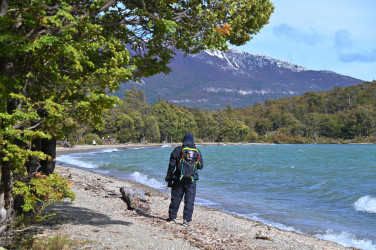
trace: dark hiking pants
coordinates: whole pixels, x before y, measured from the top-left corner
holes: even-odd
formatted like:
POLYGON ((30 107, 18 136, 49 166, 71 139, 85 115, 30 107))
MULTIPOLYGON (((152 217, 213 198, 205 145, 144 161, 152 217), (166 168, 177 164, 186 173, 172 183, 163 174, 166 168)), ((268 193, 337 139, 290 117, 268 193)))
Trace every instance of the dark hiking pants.
POLYGON ((196 181, 192 183, 192 181, 188 179, 187 180, 177 181, 175 181, 172 187, 171 192, 171 202, 169 208, 169 218, 174 219, 176 219, 179 207, 181 202, 184 196, 184 204, 183 219, 189 222, 192 221, 192 216, 194 208, 194 204, 196 193, 196 181))

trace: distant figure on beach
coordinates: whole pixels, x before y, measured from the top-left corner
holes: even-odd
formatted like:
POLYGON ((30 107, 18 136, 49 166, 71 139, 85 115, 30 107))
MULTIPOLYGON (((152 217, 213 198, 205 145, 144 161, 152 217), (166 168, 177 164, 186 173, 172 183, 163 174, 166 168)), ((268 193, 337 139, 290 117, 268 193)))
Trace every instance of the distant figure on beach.
POLYGON ((97 144, 95 140, 93 140, 93 145, 96 146, 96 144, 97 144))
POLYGON ((196 183, 199 178, 197 171, 197 169, 203 169, 203 161, 201 153, 196 147, 194 143, 194 138, 192 134, 188 133, 183 137, 182 146, 177 146, 173 151, 170 156, 169 166, 167 172, 165 180, 168 184, 167 186, 171 188, 171 202, 169 208, 169 215, 168 222, 175 222, 181 201, 184 196, 183 224, 188 226, 192 219, 194 204, 196 193, 196 183))

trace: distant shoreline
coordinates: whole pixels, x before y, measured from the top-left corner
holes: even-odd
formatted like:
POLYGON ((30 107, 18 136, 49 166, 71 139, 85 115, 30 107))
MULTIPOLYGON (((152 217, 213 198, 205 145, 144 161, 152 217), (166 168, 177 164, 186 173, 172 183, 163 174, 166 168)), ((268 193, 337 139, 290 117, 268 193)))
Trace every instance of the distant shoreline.
MULTIPOLYGON (((182 144, 180 143, 130 143, 126 144, 122 144, 100 145, 76 145, 72 147, 68 148, 69 147, 60 147, 60 146, 56 148, 57 155, 65 154, 70 153, 76 153, 87 152, 104 149, 115 148, 123 149, 132 148, 140 148, 157 147, 161 147, 165 145, 168 145, 174 147, 182 144)), ((218 143, 216 142, 212 143, 209 142, 205 143, 196 143, 196 145, 231 145, 267 145, 269 144, 263 143, 218 143)))
MULTIPOLYGON (((126 144, 122 144, 100 145, 91 145, 87 144, 83 145, 76 145, 70 148, 66 147, 62 147, 60 146, 56 147, 56 151, 57 155, 73 153, 89 152, 103 149, 116 148, 120 149, 135 148, 161 147, 167 145, 174 147, 182 144, 180 143, 128 143, 126 144)), ((217 146, 224 145, 282 145, 284 144, 264 143, 233 143, 206 142, 202 143, 195 143, 199 146, 214 145, 219 145, 217 146)), ((332 144, 335 145, 373 145, 376 143, 347 143, 345 144, 332 144)), ((319 144, 322 145, 333 145, 331 144, 319 144)), ((303 145, 312 145, 310 144, 300 144, 303 145)), ((317 144, 312 144, 315 145, 317 144)))

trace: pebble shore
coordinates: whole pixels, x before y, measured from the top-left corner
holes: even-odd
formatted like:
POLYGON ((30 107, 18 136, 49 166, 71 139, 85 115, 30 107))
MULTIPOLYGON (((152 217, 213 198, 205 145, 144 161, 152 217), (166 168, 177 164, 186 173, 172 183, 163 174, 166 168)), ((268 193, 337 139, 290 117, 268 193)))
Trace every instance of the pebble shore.
MULTIPOLYGON (((37 237, 60 235, 67 235, 72 239, 79 241, 78 249, 350 249, 336 243, 301 234, 272 227, 256 221, 214 209, 196 205, 192 222, 188 227, 182 225, 182 205, 178 215, 177 223, 166 222, 168 206, 170 198, 168 194, 138 183, 99 174, 89 171, 65 166, 57 165, 56 170, 65 178, 69 178, 73 184, 72 189, 77 196, 74 202, 67 201, 51 205, 48 209, 57 214, 42 225, 43 230, 37 237), (142 189, 146 194, 151 210, 151 214, 145 214, 132 210, 128 210, 119 190, 122 187, 142 189)), ((83 146, 70 149, 58 149, 58 154, 80 152, 115 146, 106 145, 101 147, 93 146, 83 146)), ((124 145, 120 147, 134 147, 134 145, 124 145)))

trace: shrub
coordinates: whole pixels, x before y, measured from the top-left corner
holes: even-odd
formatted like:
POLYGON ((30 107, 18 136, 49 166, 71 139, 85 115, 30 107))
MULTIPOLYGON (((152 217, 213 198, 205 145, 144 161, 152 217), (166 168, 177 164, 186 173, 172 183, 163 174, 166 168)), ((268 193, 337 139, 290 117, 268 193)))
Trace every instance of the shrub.
POLYGON ((69 179, 65 179, 60 176, 58 172, 56 172, 48 176, 38 173, 29 179, 15 182, 13 194, 21 196, 23 199, 22 212, 26 213, 29 212, 33 212, 28 216, 32 217, 36 221, 40 221, 47 217, 52 215, 42 216, 40 215, 46 207, 58 201, 60 201, 66 198, 70 198, 72 202, 75 198, 75 194, 69 189, 71 184, 69 179))
POLYGON ((102 145, 103 143, 100 137, 99 136, 99 135, 91 133, 90 133, 83 135, 83 140, 84 144, 93 144, 93 140, 95 140, 97 145, 102 145))

